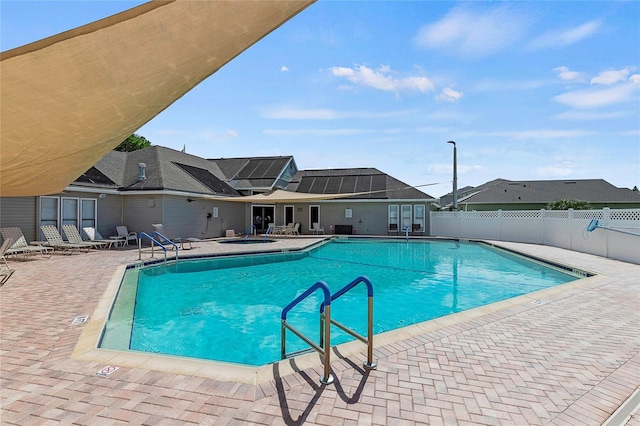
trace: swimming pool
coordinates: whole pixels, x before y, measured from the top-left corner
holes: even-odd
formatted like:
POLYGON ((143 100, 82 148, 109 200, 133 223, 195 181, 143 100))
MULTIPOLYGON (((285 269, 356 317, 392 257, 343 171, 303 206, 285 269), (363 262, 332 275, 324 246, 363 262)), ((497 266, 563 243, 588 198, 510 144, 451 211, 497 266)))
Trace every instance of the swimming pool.
MULTIPOLYGON (((575 280, 580 276, 478 243, 451 241, 409 240, 340 239, 303 252, 218 257, 127 271, 100 343, 102 348, 151 352, 252 365, 262 365, 280 360, 280 314, 284 306, 317 281, 324 280, 333 293, 359 275, 366 275, 374 285, 374 330, 376 334, 575 280)), ((352 327, 360 334, 366 334, 366 290, 356 288, 332 304, 332 318, 352 327)), ((314 294, 289 313, 288 322, 311 338, 318 336, 318 308, 322 300, 321 294, 314 294)), ((350 335, 332 327, 332 346, 352 339, 350 335)), ((294 337, 288 339, 288 352, 307 349, 304 343, 294 337)))

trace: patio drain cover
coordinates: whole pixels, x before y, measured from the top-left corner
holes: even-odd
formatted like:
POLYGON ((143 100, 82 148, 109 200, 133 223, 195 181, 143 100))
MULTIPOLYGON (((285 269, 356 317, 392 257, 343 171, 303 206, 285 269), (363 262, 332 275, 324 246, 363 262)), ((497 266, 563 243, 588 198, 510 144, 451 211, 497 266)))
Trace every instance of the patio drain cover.
POLYGON ((97 376, 106 377, 112 374, 119 369, 119 367, 113 366, 107 366, 95 373, 97 376))
POLYGON ((74 319, 72 322, 73 325, 78 324, 82 324, 86 322, 88 318, 88 316, 84 315, 86 316, 79 316, 75 318, 74 319))

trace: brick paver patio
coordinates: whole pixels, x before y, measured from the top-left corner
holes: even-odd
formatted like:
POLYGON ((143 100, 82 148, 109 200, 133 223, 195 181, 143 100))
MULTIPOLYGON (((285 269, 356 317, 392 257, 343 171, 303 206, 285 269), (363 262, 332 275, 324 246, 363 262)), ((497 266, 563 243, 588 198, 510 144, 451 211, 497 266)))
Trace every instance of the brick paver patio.
MULTIPOLYGON (((123 366, 107 377, 95 375, 105 363, 80 360, 71 357, 86 324, 71 324, 75 317, 92 314, 118 267, 138 259, 137 249, 123 249, 9 261, 16 272, 0 290, 1 359, 0 422, 4 425, 35 425, 60 424, 107 425, 257 424, 384 425, 443 424, 454 425, 601 425, 640 385, 640 266, 551 247, 512 243, 496 243, 514 249, 595 272, 597 276, 476 311, 422 324, 421 331, 402 338, 382 339, 374 348, 378 369, 366 373, 361 366, 367 352, 363 345, 361 354, 342 356, 339 346, 331 356, 335 383, 325 386, 318 384, 323 365, 298 369, 295 360, 271 366, 272 379, 256 384, 228 382, 197 375, 171 373, 153 368, 123 366)), ((188 254, 213 252, 223 250, 217 242, 200 242, 188 254)), ((310 241, 298 237, 278 244, 295 247, 310 241)), ((629 422, 637 424, 637 415, 629 422)))

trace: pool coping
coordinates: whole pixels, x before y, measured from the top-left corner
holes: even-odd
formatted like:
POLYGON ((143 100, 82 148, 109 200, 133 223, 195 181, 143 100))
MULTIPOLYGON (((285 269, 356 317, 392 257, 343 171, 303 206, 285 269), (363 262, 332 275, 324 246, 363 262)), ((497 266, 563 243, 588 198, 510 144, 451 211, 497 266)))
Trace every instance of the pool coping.
MULTIPOLYGON (((131 368, 142 367, 149 370, 193 376, 252 385, 259 385, 276 379, 274 369, 280 377, 295 373, 309 368, 316 368, 323 364, 320 355, 314 352, 301 355, 261 366, 254 366, 168 355, 157 354, 135 351, 122 351, 99 348, 99 343, 122 280, 127 269, 137 265, 132 264, 118 266, 85 326, 71 355, 71 359, 131 368)), ((478 242, 548 264, 586 272, 592 275, 563 284, 441 317, 375 335, 374 340, 374 358, 376 349, 404 340, 490 315, 505 311, 514 307, 529 304, 533 307, 546 302, 544 299, 564 293, 570 295, 571 291, 587 284, 594 285, 606 280, 607 276, 601 273, 596 273, 564 264, 555 260, 520 252, 503 246, 498 241, 460 240, 478 242)), ((337 345, 331 347, 331 357, 352 357, 366 352, 366 345, 356 340, 337 345)), ((319 243, 316 239, 302 248, 289 250, 305 250, 319 243)), ((247 254, 238 252, 224 255, 236 255, 247 254)), ((262 255, 270 252, 260 251, 262 255)))

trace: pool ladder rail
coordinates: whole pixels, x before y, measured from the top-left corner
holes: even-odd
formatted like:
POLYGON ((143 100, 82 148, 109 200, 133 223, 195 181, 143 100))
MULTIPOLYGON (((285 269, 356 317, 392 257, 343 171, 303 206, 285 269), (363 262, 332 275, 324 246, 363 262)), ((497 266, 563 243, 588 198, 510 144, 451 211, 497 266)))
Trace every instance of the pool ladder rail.
POLYGON ((318 352, 324 357, 324 372, 320 379, 321 384, 330 384, 335 380, 330 372, 330 325, 334 325, 367 345, 367 361, 362 364, 367 370, 374 369, 378 366, 373 360, 373 286, 370 280, 365 276, 360 276, 332 295, 327 284, 323 281, 319 281, 314 284, 285 307, 281 314, 281 358, 284 359, 291 355, 286 353, 286 329, 290 331, 318 352), (331 303, 360 283, 364 283, 367 287, 368 315, 367 338, 331 318, 331 303), (288 312, 299 303, 318 289, 322 290, 324 299, 320 307, 320 341, 318 345, 298 330, 289 324, 286 320, 288 312))
POLYGON ((138 260, 141 260, 142 256, 142 242, 143 238, 149 239, 151 243, 151 257, 154 258, 154 246, 159 246, 164 252, 164 259, 166 263, 167 257, 167 246, 172 245, 175 250, 176 256, 176 262, 178 259, 178 245, 166 237, 156 231, 155 231, 150 235, 144 232, 140 232, 138 235, 138 248, 139 256, 138 260))

